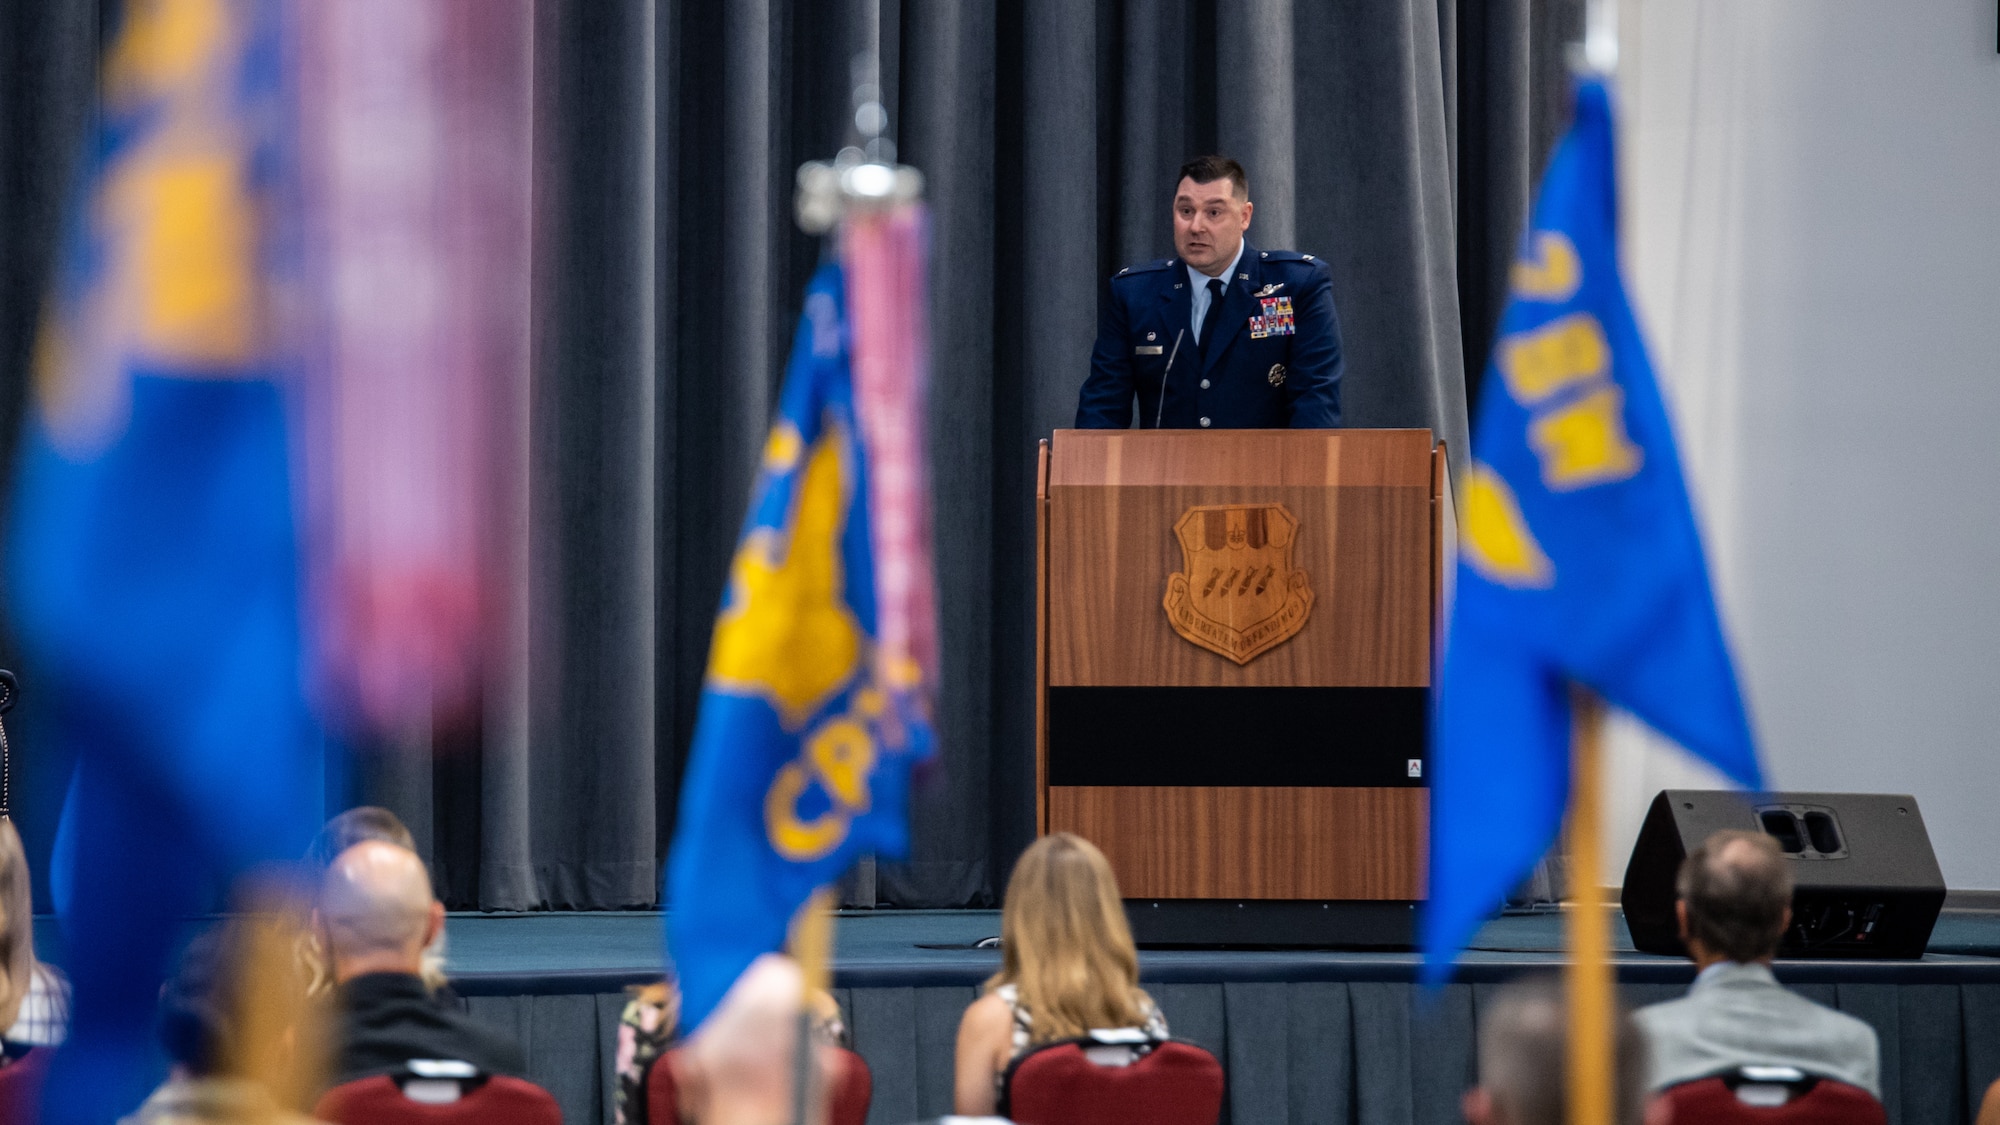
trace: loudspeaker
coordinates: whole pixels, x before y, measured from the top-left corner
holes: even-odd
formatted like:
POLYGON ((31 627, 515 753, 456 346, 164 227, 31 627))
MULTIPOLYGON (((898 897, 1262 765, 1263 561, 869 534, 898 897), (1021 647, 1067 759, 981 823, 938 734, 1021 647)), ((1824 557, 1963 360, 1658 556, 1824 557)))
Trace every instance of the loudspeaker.
POLYGON ((1761 831, 1773 836, 1794 866, 1796 883, 1791 924, 1781 941, 1781 958, 1921 958, 1947 891, 1916 801, 1908 795, 1808 793, 1747 794, 1730 791, 1668 790, 1657 795, 1648 812, 1624 876, 1622 905, 1635 947, 1649 953, 1685 955, 1676 920, 1675 875, 1686 854, 1714 832, 1726 829, 1761 831))

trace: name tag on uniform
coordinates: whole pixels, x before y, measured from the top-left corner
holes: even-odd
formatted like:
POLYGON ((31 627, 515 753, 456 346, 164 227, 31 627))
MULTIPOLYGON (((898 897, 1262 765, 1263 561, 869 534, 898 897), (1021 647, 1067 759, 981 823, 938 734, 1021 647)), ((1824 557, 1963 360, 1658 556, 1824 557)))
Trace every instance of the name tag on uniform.
POLYGON ((1164 347, 1160 345, 1142 346, 1135 347, 1134 351, 1136 355, 1147 356, 1156 356, 1164 354, 1164 347))
POLYGON ((1248 319, 1251 339, 1261 339, 1269 337, 1295 334, 1295 321, 1291 298, 1286 295, 1260 298, 1260 313, 1248 319))

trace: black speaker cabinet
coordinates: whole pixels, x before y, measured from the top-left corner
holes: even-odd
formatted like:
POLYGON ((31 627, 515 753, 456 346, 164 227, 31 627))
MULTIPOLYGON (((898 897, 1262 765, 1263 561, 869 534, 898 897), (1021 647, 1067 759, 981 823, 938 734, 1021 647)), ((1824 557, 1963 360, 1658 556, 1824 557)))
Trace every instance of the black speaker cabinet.
POLYGON ((1676 923, 1674 878, 1684 856, 1713 832, 1726 829, 1761 831, 1773 836, 1795 866, 1796 887, 1791 925, 1782 939, 1779 956, 1797 958, 1917 958, 1922 955, 1944 901, 1946 887, 1917 804, 1907 795, 1807 793, 1748 794, 1731 791, 1661 791, 1650 807, 1623 879, 1622 905, 1635 947, 1644 952, 1685 955, 1676 923))

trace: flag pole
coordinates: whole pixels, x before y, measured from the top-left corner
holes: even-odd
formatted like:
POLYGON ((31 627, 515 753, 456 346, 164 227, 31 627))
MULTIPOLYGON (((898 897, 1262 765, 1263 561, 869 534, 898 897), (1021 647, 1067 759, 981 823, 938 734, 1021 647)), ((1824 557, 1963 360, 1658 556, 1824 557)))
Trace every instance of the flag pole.
MULTIPOLYGON (((1614 1125, 1615 987, 1609 951, 1609 921, 1603 891, 1602 830, 1603 751, 1602 742, 1604 703, 1587 688, 1572 684, 1572 788, 1567 831, 1570 904, 1566 929, 1568 1030, 1568 1125, 1614 1125)), ((1617 0, 1587 0, 1581 69, 1607 76, 1616 71, 1618 58, 1617 0)))
POLYGON ((1573 686, 1572 788, 1568 825, 1570 905, 1566 924, 1568 1030, 1568 1120, 1571 1125, 1613 1125, 1614 985, 1609 955, 1609 927, 1601 876, 1602 731, 1603 705, 1595 695, 1580 686, 1573 686))
POLYGON ((791 937, 792 952, 801 969, 801 990, 794 1069, 792 1125, 810 1125, 808 1113, 816 1101, 818 1069, 815 1065, 812 1030, 816 997, 830 983, 830 966, 833 929, 833 898, 829 888, 821 887, 812 894, 796 916, 791 937))

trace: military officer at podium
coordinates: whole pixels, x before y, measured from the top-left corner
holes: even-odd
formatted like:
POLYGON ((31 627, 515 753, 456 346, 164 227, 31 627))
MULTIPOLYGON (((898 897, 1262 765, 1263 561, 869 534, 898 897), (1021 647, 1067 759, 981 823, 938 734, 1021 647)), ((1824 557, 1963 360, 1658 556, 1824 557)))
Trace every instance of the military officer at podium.
POLYGON ((1122 269, 1108 284, 1089 375, 1080 392, 1077 428, 1126 428, 1136 400, 1140 428, 1327 428, 1339 425, 1342 351, 1328 265, 1310 254, 1256 248, 1244 239, 1253 213, 1244 169, 1235 160, 1207 155, 1182 166, 1172 205, 1176 257, 1122 269))

